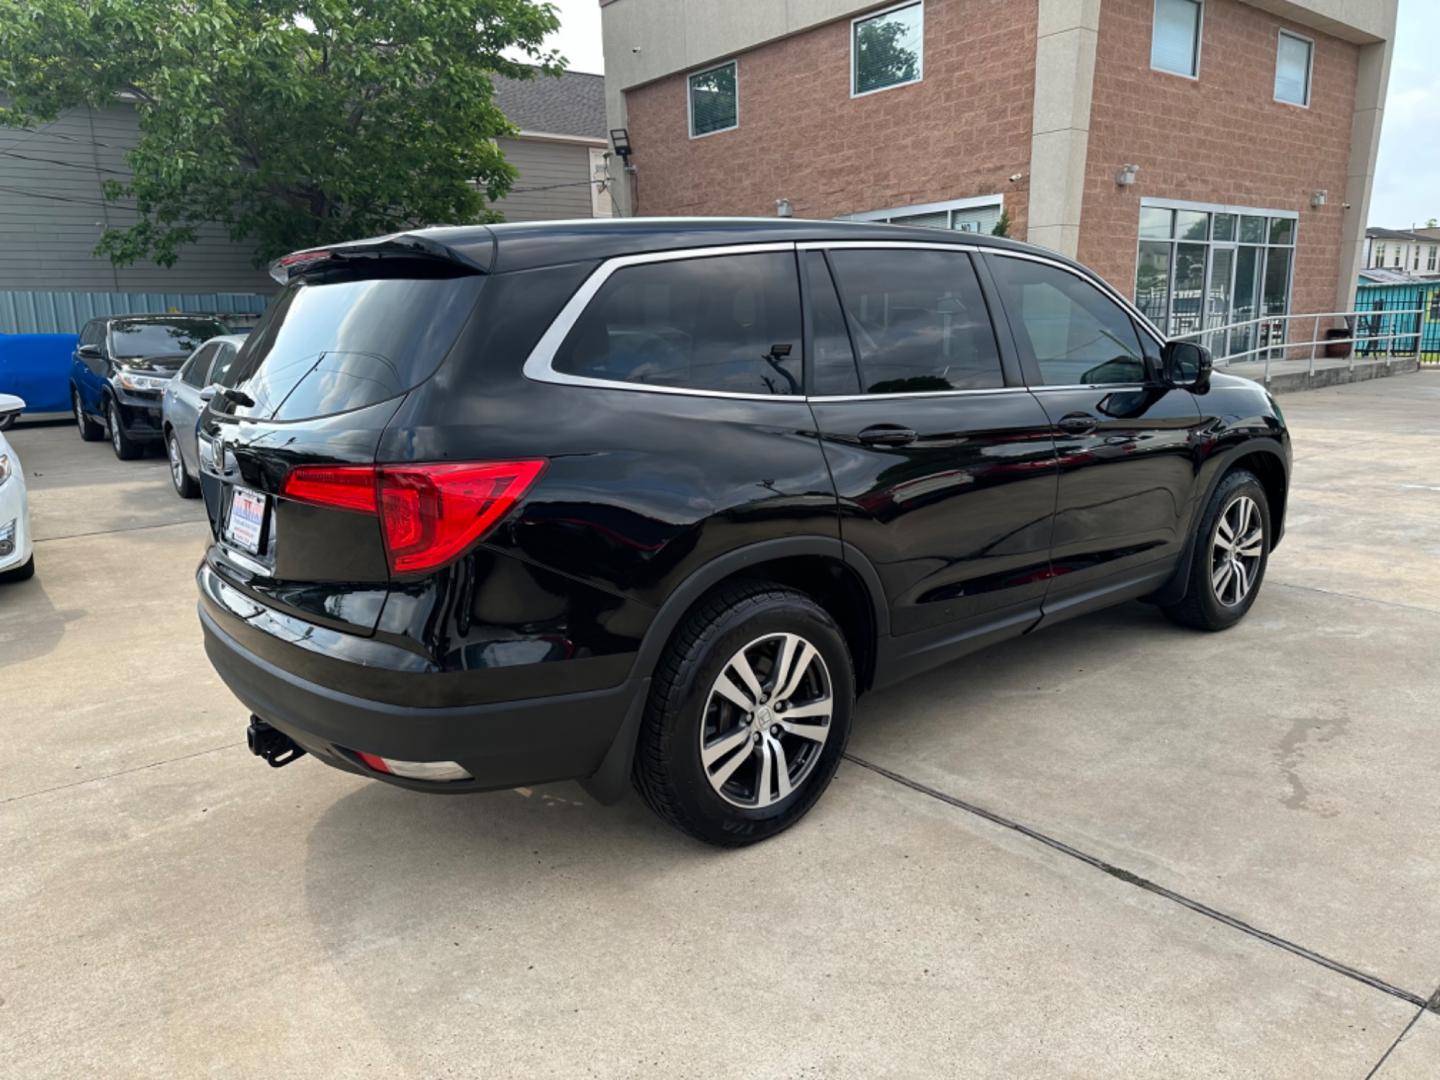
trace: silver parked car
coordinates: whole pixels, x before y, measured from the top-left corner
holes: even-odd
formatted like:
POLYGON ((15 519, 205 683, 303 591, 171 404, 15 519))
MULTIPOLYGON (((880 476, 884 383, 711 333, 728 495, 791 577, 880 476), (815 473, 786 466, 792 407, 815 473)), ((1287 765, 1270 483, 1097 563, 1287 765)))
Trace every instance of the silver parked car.
POLYGON ((197 348, 168 383, 162 402, 162 421, 166 449, 175 490, 183 498, 193 498, 199 494, 198 478, 200 471, 196 431, 200 414, 216 389, 230 387, 229 378, 236 356, 247 335, 236 334, 211 338, 197 348))

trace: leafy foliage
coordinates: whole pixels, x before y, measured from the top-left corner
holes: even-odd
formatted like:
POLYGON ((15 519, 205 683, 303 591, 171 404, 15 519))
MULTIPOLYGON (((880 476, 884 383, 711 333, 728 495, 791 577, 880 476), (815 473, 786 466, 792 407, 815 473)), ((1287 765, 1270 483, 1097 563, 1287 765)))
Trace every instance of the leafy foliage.
POLYGON ((1008 237, 1011 225, 1011 220, 1007 209, 1002 209, 1002 212, 991 231, 991 235, 999 237, 1008 237))
POLYGON ((254 240, 262 260, 296 249, 432 222, 471 223, 495 218, 487 203, 504 195, 516 177, 493 140, 514 130, 492 101, 491 73, 527 78, 537 70, 506 55, 523 55, 545 73, 559 73, 561 58, 540 43, 559 23, 552 5, 531 0, 105 0, 0 0, 0 125, 33 127, 74 106, 106 107, 127 99, 138 109, 142 140, 129 155, 132 179, 107 184, 107 198, 133 200, 140 219, 131 227, 106 231, 97 249, 120 265, 148 257, 168 267, 204 222, 220 222, 234 241, 254 240))
POLYGON ((902 12, 893 17, 882 17, 858 24, 856 34, 856 92, 863 92, 911 81, 918 77, 920 56, 915 44, 917 27, 911 24, 902 12))

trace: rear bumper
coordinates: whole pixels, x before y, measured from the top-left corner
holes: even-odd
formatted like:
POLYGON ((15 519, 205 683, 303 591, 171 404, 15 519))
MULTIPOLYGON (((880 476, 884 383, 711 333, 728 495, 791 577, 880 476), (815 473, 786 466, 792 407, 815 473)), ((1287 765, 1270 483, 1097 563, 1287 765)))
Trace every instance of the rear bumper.
POLYGON ((336 767, 418 790, 453 793, 481 791, 595 776, 616 740, 633 702, 644 693, 644 681, 631 680, 611 689, 471 706, 424 708, 372 701, 305 680, 254 654, 224 630, 202 602, 199 612, 207 655, 226 685, 251 712, 285 734, 314 756, 336 767), (408 761, 456 761, 475 779, 449 783, 413 781, 374 772, 358 761, 357 751, 408 761))

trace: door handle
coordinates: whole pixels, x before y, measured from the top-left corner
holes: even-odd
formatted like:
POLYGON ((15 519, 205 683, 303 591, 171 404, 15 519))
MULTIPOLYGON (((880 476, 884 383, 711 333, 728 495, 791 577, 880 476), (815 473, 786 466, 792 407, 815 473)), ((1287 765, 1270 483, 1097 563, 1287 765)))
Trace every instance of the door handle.
POLYGON ((1087 434, 1095 430, 1099 423, 1099 419, 1087 413, 1078 412, 1065 415, 1058 422, 1056 426, 1065 433, 1078 435, 1087 434))
POLYGON ((858 440, 863 444, 872 446, 893 447, 904 446, 915 441, 918 436, 914 430, 896 425, 878 424, 867 427, 858 433, 858 440))

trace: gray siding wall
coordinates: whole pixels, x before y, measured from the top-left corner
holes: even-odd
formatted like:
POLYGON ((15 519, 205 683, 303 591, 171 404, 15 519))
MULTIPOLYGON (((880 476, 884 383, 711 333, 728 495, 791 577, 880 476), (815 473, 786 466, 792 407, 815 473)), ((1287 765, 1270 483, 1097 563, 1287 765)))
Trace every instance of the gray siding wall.
POLYGON ((506 158, 520 173, 510 196, 492 205, 504 215, 506 220, 516 222, 555 219, 591 218, 592 214, 591 190, 587 182, 590 178, 589 150, 586 146, 524 139, 502 138, 498 143, 506 158), (532 188, 550 188, 543 191, 524 191, 532 188), (551 187, 563 184, 571 186, 551 187))
POLYGON ((124 154, 138 139, 138 119, 128 106, 101 110, 75 109, 34 133, 0 128, 0 290, 60 290, 134 292, 275 292, 276 286, 266 273, 252 266, 253 249, 232 243, 217 226, 202 231, 200 242, 182 249, 177 262, 170 270, 142 262, 121 269, 92 253, 105 225, 122 228, 135 220, 134 212, 103 200, 102 181, 128 175, 124 154))

